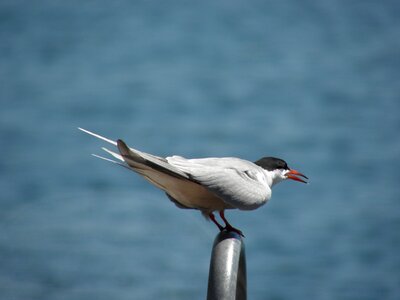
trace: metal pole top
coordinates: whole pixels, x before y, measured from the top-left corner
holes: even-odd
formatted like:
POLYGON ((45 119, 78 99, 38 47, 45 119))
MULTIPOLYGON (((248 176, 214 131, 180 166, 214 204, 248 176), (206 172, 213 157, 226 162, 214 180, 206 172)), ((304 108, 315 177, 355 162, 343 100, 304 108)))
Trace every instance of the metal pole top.
POLYGON ((246 260, 245 256, 244 243, 240 235, 234 232, 222 231, 216 236, 214 243, 211 256, 207 298, 209 300, 229 300, 233 299, 240 300, 246 300, 247 296, 246 271, 246 260))

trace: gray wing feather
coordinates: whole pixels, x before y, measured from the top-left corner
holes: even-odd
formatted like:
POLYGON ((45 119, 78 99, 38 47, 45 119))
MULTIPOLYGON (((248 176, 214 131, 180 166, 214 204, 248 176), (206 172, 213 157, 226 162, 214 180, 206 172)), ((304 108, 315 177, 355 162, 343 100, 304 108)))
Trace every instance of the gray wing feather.
POLYGON ((127 164, 133 168, 139 168, 144 165, 161 172, 172 176, 181 179, 190 179, 188 175, 168 163, 166 159, 152 155, 130 148, 121 140, 117 140, 117 145, 122 157, 127 164))
POLYGON ((260 182, 254 172, 258 170, 258 166, 254 165, 250 162, 235 158, 218 158, 196 159, 188 160, 181 157, 173 156, 175 157, 167 157, 169 163, 180 169, 189 175, 191 179, 197 182, 214 193, 225 202, 238 209, 247 210, 255 209, 265 203, 269 198, 271 194, 271 190, 267 185, 260 182))
MULTIPOLYGON (((188 175, 176 168, 170 165, 165 158, 163 158, 153 155, 128 147, 122 140, 118 140, 117 142, 85 129, 78 127, 78 129, 90 135, 107 142, 113 145, 117 146, 121 154, 116 153, 105 148, 101 148, 115 158, 126 163, 129 167, 135 171, 142 170, 149 167, 162 172, 181 179, 189 179, 188 175)), ((127 167, 125 165, 96 155, 96 157, 127 167)))

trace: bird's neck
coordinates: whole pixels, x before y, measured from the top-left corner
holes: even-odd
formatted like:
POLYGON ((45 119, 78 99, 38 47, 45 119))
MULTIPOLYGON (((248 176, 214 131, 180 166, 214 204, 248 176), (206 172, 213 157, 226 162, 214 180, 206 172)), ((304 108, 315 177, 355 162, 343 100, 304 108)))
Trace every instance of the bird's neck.
POLYGON ((276 184, 282 181, 283 180, 279 172, 279 171, 276 170, 272 171, 264 170, 265 174, 266 180, 270 188, 271 188, 276 184))

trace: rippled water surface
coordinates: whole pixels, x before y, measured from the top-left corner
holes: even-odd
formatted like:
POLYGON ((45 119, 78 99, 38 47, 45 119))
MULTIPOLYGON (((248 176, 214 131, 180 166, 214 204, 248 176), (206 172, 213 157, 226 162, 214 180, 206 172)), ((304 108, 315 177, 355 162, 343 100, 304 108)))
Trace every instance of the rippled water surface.
POLYGON ((78 125, 115 139, 121 138, 138 149, 160 155, 180 154, 187 157, 236 156, 252 160, 268 155, 283 157, 290 166, 305 173, 312 180, 308 186, 287 181, 275 187, 273 198, 265 207, 253 212, 228 211, 227 215, 231 222, 244 231, 247 255, 249 299, 400 299, 400 188, 398 171, 400 167, 400 18, 400 6, 397 1, 38 1, 4 1, 0 2, 0 239, 0 299, 204 299, 206 295, 209 259, 216 228, 195 211, 179 210, 160 192, 133 173, 90 157, 91 152, 101 154, 102 143, 77 131, 78 125))

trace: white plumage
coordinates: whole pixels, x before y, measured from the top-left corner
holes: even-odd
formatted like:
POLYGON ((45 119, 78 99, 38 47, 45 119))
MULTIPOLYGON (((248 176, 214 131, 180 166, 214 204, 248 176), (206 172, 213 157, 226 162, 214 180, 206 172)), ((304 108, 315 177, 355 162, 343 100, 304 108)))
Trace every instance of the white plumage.
POLYGON ((114 141, 84 129, 78 128, 82 131, 118 147, 119 154, 106 148, 101 148, 115 159, 94 155, 97 157, 125 167, 141 175, 151 183, 166 192, 169 198, 180 208, 190 208, 200 210, 203 215, 211 219, 221 229, 232 230, 242 234, 240 230, 232 227, 226 220, 224 216, 224 209, 230 209, 251 210, 259 207, 266 203, 271 197, 271 188, 275 183, 288 178, 304 182, 301 178, 294 178, 293 174, 307 178, 299 172, 289 169, 284 161, 276 158, 265 158, 255 163, 235 157, 189 159, 179 156, 172 156, 163 158, 128 147, 122 140, 114 141), (212 212, 218 211, 226 226, 221 226, 215 219, 212 212), (269 159, 282 164, 282 168, 275 168, 271 163, 269 159))

